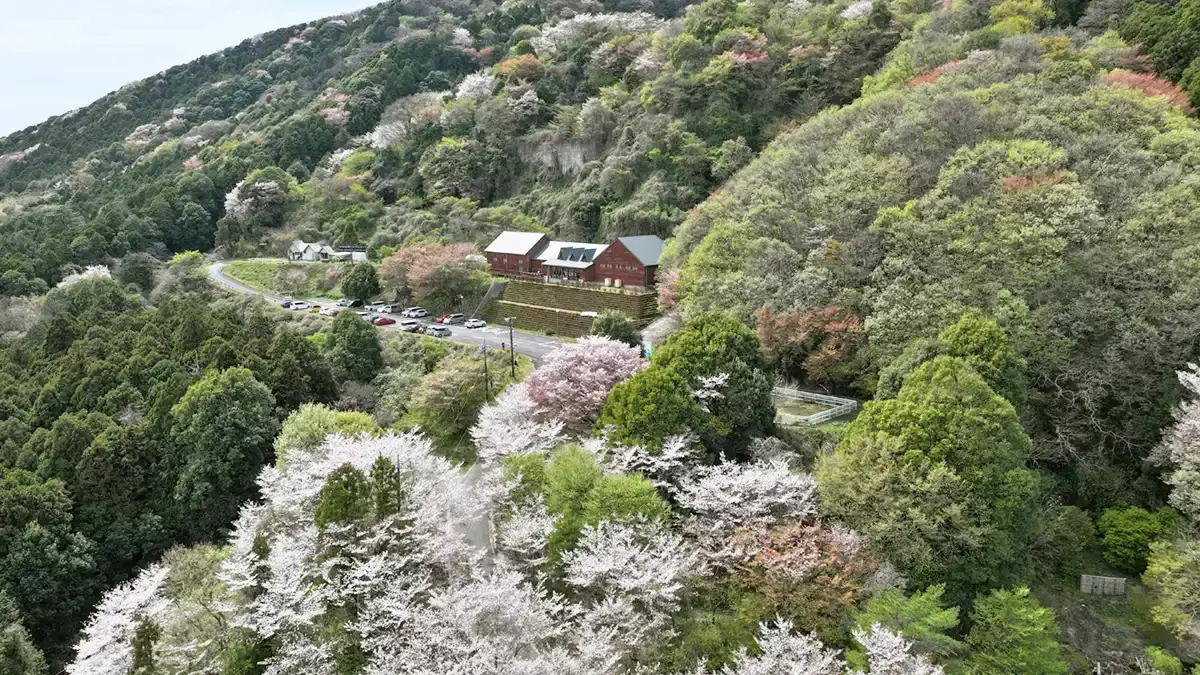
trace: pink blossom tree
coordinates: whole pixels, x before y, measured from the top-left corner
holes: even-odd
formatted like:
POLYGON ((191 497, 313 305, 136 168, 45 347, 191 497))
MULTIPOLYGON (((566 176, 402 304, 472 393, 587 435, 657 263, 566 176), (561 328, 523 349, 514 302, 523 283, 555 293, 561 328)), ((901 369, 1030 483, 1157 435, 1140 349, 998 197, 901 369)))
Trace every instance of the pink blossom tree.
POLYGON ((550 418, 561 420, 572 426, 590 426, 595 420, 609 393, 615 385, 628 379, 649 365, 641 356, 638 349, 603 337, 586 337, 573 344, 566 344, 547 355, 543 363, 526 379, 526 388, 541 414, 550 418))

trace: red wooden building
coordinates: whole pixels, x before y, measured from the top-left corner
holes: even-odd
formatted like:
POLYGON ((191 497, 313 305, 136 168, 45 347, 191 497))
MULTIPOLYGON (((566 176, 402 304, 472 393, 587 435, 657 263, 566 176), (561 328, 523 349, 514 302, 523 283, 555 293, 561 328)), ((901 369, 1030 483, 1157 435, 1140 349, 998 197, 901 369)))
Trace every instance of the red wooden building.
POLYGON ((657 267, 665 244, 658 236, 648 235, 620 237, 608 245, 550 240, 546 234, 505 231, 484 250, 493 274, 518 277, 540 277, 550 280, 556 279, 597 283, 620 286, 649 287, 654 286, 657 267))

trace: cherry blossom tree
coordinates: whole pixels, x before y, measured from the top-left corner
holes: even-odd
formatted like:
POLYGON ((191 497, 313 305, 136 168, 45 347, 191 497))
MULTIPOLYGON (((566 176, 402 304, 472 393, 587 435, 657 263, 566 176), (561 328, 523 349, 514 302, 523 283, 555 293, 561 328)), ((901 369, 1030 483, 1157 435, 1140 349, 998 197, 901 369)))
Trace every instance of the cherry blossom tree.
POLYGON ((514 454, 545 453, 561 442, 562 420, 538 421, 535 417, 537 407, 526 386, 517 384, 508 387, 494 403, 483 408, 470 432, 481 462, 492 462, 514 454))
POLYGON ((83 629, 83 636, 76 649, 77 657, 66 669, 67 675, 128 675, 132 664, 132 642, 138 626, 141 622, 158 620, 172 605, 163 592, 169 569, 155 565, 145 569, 132 581, 115 588, 104 597, 83 629))
MULTIPOLYGON (((762 624, 757 642, 760 653, 751 657, 744 649, 732 664, 721 669, 721 675, 840 675, 850 672, 837 650, 826 647, 814 635, 793 633, 791 623, 782 620, 773 625, 762 624)), ((877 625, 868 633, 856 632, 855 636, 866 649, 871 675, 943 675, 943 670, 938 666, 932 665, 923 657, 909 654, 911 645, 901 637, 877 625)))
POLYGON ((1200 519, 1200 366, 1189 364, 1188 370, 1179 372, 1178 377, 1193 398, 1182 403, 1175 413, 1175 423, 1167 429, 1161 442, 1153 456, 1159 463, 1172 469, 1164 481, 1173 487, 1169 499, 1170 503, 1194 520, 1200 519))
POLYGON ((64 288, 84 280, 91 279, 104 279, 111 278, 111 270, 105 265, 93 265, 87 267, 82 271, 65 276, 58 284, 56 288, 64 288))
POLYGON ((529 395, 544 416, 590 427, 615 385, 628 379, 649 365, 641 356, 638 349, 607 338, 593 336, 582 338, 576 343, 563 345, 546 356, 542 364, 525 380, 529 395))

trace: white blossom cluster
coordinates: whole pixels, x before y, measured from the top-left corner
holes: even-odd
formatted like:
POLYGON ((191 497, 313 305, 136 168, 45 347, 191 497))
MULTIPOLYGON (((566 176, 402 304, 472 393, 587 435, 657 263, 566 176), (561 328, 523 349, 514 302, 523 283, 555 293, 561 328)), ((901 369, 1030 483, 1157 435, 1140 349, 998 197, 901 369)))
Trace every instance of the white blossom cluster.
POLYGON ((865 17, 871 13, 873 6, 873 0, 857 0, 841 11, 840 16, 844 19, 849 20, 853 20, 865 17))
POLYGON ((92 265, 79 272, 71 274, 63 278, 57 285, 58 288, 65 288, 83 280, 100 278, 104 279, 111 278, 111 270, 105 265, 92 265))
POLYGON ((1152 455, 1156 462, 1171 469, 1164 481, 1173 487, 1169 499, 1170 503, 1193 520, 1200 519, 1200 366, 1189 364, 1188 369, 1177 373, 1179 380, 1188 391, 1192 398, 1183 402, 1174 413, 1175 421, 1166 431, 1162 440, 1152 455))
POLYGON ((456 100, 471 100, 479 102, 489 99, 492 95, 496 78, 486 71, 481 71, 467 75, 461 82, 455 92, 456 100))
POLYGON ((500 460, 509 455, 535 453, 544 454, 565 440, 561 434, 564 424, 562 420, 554 419, 542 422, 535 416, 539 409, 524 384, 516 384, 508 387, 493 403, 483 408, 470 432, 472 440, 475 444, 480 461, 485 464, 500 460))
MULTIPOLYGON (((536 498, 494 529, 489 494, 455 465, 434 455, 429 441, 416 432, 374 439, 333 436, 315 454, 292 456, 284 469, 264 468, 259 481, 264 502, 243 508, 220 573, 222 626, 231 633, 191 647, 196 655, 180 672, 207 672, 211 644, 238 634, 271 641, 275 648, 265 664, 267 675, 332 673, 346 640, 353 639, 366 658, 366 674, 377 675, 401 672, 504 674, 619 673, 623 655, 666 621, 691 570, 691 555, 679 536, 657 523, 602 523, 589 529, 563 564, 571 598, 548 591, 528 568, 544 559, 545 542, 555 522, 536 498), (314 516, 330 475, 347 464, 368 476, 379 457, 388 458, 402 478, 404 497, 396 514, 368 523, 318 523, 314 516), (494 544, 473 535, 481 529, 501 531, 494 544), (348 621, 340 638, 329 633, 331 621, 348 621)), ((127 675, 131 637, 141 619, 154 617, 167 626, 183 619, 160 592, 165 571, 152 567, 134 584, 115 590, 96 611, 71 674, 127 675)), ((188 663, 187 655, 173 654, 170 663, 188 663)))
POLYGON ((163 593, 168 569, 155 565, 145 569, 132 581, 117 587, 107 593, 82 631, 83 636, 76 648, 77 658, 66 669, 67 675, 92 675, 106 673, 116 674, 129 672, 132 664, 132 641, 139 622, 157 620, 171 605, 163 593))
POLYGON ((541 35, 531 39, 531 43, 538 55, 544 57, 557 54, 560 49, 579 44, 589 39, 607 39, 621 35, 637 33, 651 33, 659 31, 665 26, 665 22, 645 12, 634 13, 580 14, 559 23, 543 31, 541 35))
MULTIPOLYGON (((757 643, 761 653, 753 656, 743 649, 733 663, 722 668, 719 675, 862 675, 861 671, 851 671, 837 650, 826 647, 813 635, 793 633, 791 624, 785 620, 773 625, 761 624, 757 643)), ((865 647, 870 675, 943 675, 942 667, 931 664, 925 657, 910 654, 911 644, 898 635, 876 625, 869 631, 855 631, 855 639, 865 647)), ((701 666, 692 675, 701 675, 706 672, 701 666)))
POLYGON ((266 206, 281 201, 283 197, 283 191, 276 181, 262 181, 249 186, 244 179, 226 196, 225 203, 226 215, 232 219, 241 221, 248 220, 266 206))

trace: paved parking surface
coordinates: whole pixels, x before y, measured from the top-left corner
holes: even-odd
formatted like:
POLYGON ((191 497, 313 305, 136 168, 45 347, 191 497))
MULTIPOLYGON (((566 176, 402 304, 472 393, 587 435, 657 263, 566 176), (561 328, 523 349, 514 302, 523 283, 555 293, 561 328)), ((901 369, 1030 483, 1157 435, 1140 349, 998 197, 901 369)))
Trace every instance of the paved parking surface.
MULTIPOLYGON (((448 326, 451 334, 447 339, 464 344, 480 346, 492 349, 508 348, 509 338, 509 330, 507 326, 489 326, 478 329, 469 329, 460 324, 448 326)), ((536 362, 540 362, 545 355, 562 344, 562 340, 552 337, 518 330, 514 330, 512 334, 516 352, 529 356, 536 362)), ((209 276, 214 282, 235 291, 257 295, 274 302, 281 302, 284 298, 251 288, 224 274, 223 270, 227 263, 217 262, 209 267, 209 276)), ((399 324, 404 318, 397 314, 388 314, 396 320, 396 324, 378 327, 382 330, 400 330, 399 324)), ((327 299, 314 299, 296 298, 318 304, 325 308, 333 303, 327 299)), ((431 318, 419 319, 423 325, 435 325, 431 318)), ((385 315, 370 312, 371 318, 385 315)), ((347 311, 363 311, 368 308, 356 309, 347 311)))

